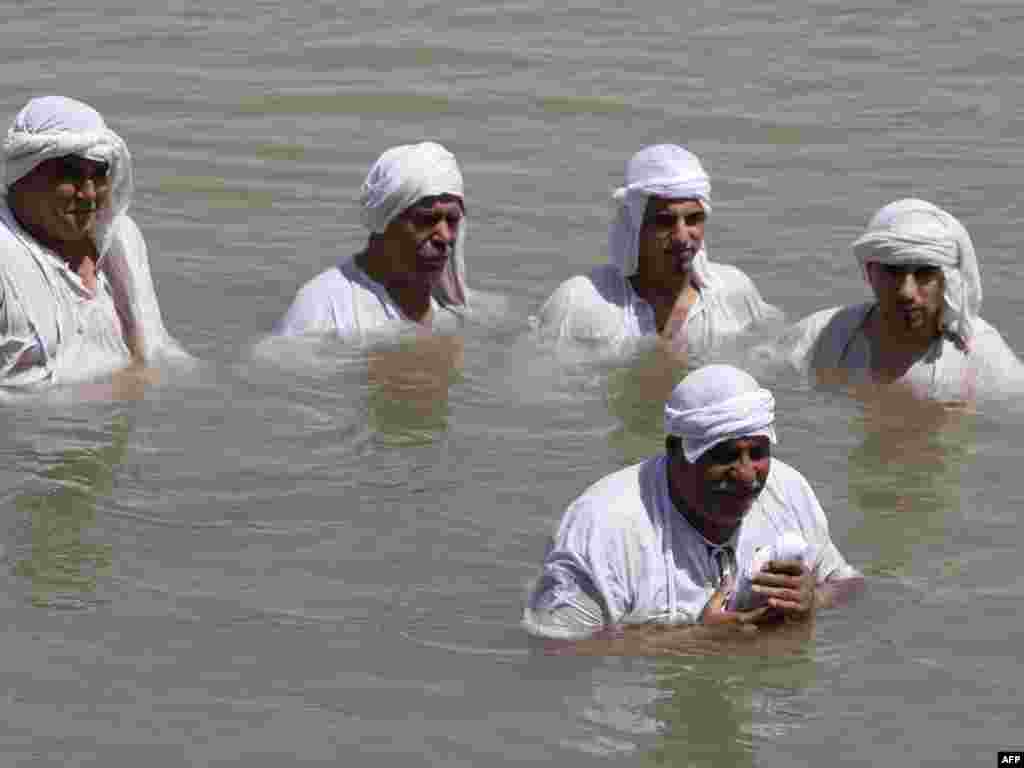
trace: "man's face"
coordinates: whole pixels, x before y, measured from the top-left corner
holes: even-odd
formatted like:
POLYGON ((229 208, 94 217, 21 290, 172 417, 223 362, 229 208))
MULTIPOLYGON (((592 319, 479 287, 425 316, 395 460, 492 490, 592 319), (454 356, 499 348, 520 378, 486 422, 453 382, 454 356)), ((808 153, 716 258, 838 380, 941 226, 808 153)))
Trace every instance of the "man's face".
POLYGON ((692 466, 682 462, 680 469, 680 480, 684 496, 688 499, 706 530, 718 533, 729 533, 739 525, 763 489, 770 469, 771 447, 769 438, 764 436, 751 436, 724 441, 706 452, 692 466))
POLYGON ((20 209, 29 220, 25 222, 34 233, 41 235, 57 248, 61 243, 81 241, 93 233, 98 211, 109 204, 110 189, 108 164, 70 155, 45 161, 16 183, 15 189, 21 204, 20 209))
POLYGON ((455 243, 464 213, 463 203, 460 198, 450 195, 423 198, 406 210, 388 225, 385 236, 394 246, 393 271, 404 279, 414 282, 436 283, 446 266, 455 243))
POLYGON ((638 263, 640 271, 649 279, 663 278, 667 279, 676 278, 689 272, 694 258, 703 244, 706 214, 701 203, 695 199, 670 199, 651 197, 648 201, 639 235, 638 246, 638 263))
POLYGON ((912 265, 885 265, 873 262, 868 264, 868 276, 879 306, 879 312, 883 330, 897 337, 930 339, 937 335, 943 306, 944 280, 941 268, 934 266, 912 265))

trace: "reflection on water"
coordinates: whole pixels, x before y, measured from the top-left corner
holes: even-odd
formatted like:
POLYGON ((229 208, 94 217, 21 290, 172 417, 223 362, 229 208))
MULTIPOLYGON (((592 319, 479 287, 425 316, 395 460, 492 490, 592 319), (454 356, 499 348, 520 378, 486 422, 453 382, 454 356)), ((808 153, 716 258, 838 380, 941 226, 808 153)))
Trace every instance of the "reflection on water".
POLYGON ((628 365, 611 372, 608 377, 608 401, 610 412, 620 420, 622 426, 612 435, 611 442, 621 453, 625 464, 631 464, 661 450, 664 438, 663 409, 667 397, 688 371, 687 358, 674 353, 667 344, 657 343, 638 354, 628 365))
POLYGON ((391 346, 376 348, 368 353, 368 371, 370 423, 384 442, 391 444, 414 444, 430 442, 447 429, 449 410, 449 388, 458 378, 463 366, 464 348, 462 339, 456 336, 423 334, 391 346))
MULTIPOLYGON (((707 765, 752 766, 759 737, 776 739, 788 730, 805 726, 808 713, 800 711, 799 700, 815 679, 815 665, 808 650, 812 625, 792 626, 765 633, 765 637, 744 646, 742 652, 660 659, 656 663, 655 681, 660 693, 648 713, 661 723, 661 739, 646 755, 645 764, 701 766, 707 765)), ((740 651, 742 646, 732 645, 731 651, 740 651)))
POLYGON ((83 542, 83 536, 95 521, 95 506, 98 498, 112 493, 115 468, 124 460, 130 427, 126 418, 119 417, 110 425, 110 444, 103 447, 77 448, 63 452, 58 462, 44 474, 49 488, 43 492, 22 494, 15 501, 16 509, 28 518, 31 528, 31 555, 15 564, 15 574, 31 580, 33 605, 66 607, 82 605, 96 589, 96 578, 111 566, 111 545, 83 542))
POLYGON ((947 513, 959 509, 962 468, 973 440, 974 418, 964 411, 918 400, 908 395, 890 392, 885 396, 866 399, 860 420, 851 427, 863 431, 863 441, 849 456, 850 504, 863 512, 861 523, 849 531, 848 538, 851 547, 876 553, 870 564, 864 564, 868 574, 902 575, 910 564, 913 550, 942 539, 946 534, 947 513))

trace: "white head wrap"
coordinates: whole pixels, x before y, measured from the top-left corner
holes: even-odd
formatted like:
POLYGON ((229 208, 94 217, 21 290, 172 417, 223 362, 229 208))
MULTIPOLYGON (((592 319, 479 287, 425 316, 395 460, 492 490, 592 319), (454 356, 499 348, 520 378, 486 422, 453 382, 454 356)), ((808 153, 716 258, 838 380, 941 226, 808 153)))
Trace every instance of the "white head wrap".
POLYGON ((931 203, 917 199, 902 199, 885 206, 874 215, 863 235, 854 242, 852 247, 866 279, 868 263, 923 265, 941 267, 944 278, 944 309, 942 317, 943 332, 952 336, 964 345, 970 344, 973 321, 979 314, 982 298, 982 288, 976 255, 969 233, 954 216, 931 203))
MULTIPOLYGON (((361 213, 364 225, 373 233, 383 233, 391 221, 422 198, 448 194, 464 199, 463 179, 454 155, 438 143, 424 142, 420 144, 395 146, 385 151, 372 166, 362 186, 360 195, 361 213)), ((450 305, 467 305, 467 294, 465 276, 464 248, 466 224, 465 218, 461 224, 445 270, 438 285, 439 300, 450 305)))
MULTIPOLYGON (((612 198, 613 218, 609 231, 608 241, 609 255, 612 263, 626 278, 636 273, 638 269, 638 248, 639 236, 648 199, 652 196, 669 199, 698 199, 706 213, 710 213, 710 181, 697 156, 680 146, 667 144, 646 147, 635 154, 628 163, 626 174, 626 186, 616 189, 612 198)), ((706 285, 711 280, 707 264, 708 258, 703 244, 693 263, 694 274, 701 285, 706 285)))
POLYGON ((774 427, 774 397, 768 390, 762 388, 749 373, 728 365, 707 365, 687 375, 674 389, 665 405, 664 420, 666 434, 681 437, 686 461, 693 463, 714 446, 727 440, 755 436, 766 436, 772 444, 778 443, 774 427))
POLYGON ((114 220, 129 207, 133 193, 133 178, 131 157, 123 140, 107 127, 101 115, 87 104, 63 96, 47 96, 31 99, 16 116, 3 143, 4 181, 6 190, 46 160, 71 155, 107 163, 109 167, 110 193, 109 205, 98 211, 94 237, 101 259, 108 249, 114 220))

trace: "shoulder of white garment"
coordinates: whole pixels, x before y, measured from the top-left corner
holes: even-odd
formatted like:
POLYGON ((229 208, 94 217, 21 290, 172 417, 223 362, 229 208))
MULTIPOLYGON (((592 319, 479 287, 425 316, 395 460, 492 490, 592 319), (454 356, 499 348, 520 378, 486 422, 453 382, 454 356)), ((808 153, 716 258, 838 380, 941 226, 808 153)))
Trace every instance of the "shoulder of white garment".
POLYGON ((735 265, 716 261, 709 261, 706 268, 718 282, 718 290, 736 292, 748 292, 756 289, 752 280, 747 273, 735 265))
POLYGON ((562 282, 544 305, 558 306, 569 309, 590 307, 604 303, 621 304, 625 298, 625 280, 621 274, 613 265, 608 264, 596 267, 587 273, 573 276, 562 282))
POLYGON ((757 325, 770 322, 781 323, 785 317, 781 309, 765 301, 755 283, 747 273, 734 265, 715 262, 709 262, 708 267, 712 277, 711 295, 726 303, 739 315, 739 319, 744 326, 757 325))
POLYGON ((795 368, 807 374, 812 368, 837 366, 844 350, 852 335, 857 332, 873 303, 866 303, 833 307, 815 312, 799 321, 784 333, 781 344, 782 353, 795 368))
POLYGON ((646 462, 618 470, 599 479, 583 491, 569 506, 563 518, 560 530, 575 526, 594 527, 609 529, 628 527, 628 519, 641 495, 640 482, 640 472, 646 462))
POLYGON ((775 489, 787 503, 797 508, 811 500, 817 505, 817 497, 805 476, 793 466, 778 458, 772 457, 767 485, 775 489))
POLYGON ((306 282, 298 291, 295 298, 284 316, 275 327, 274 332, 283 335, 299 335, 305 333, 325 332, 334 330, 339 326, 335 316, 347 316, 351 314, 351 296, 349 288, 349 280, 338 266, 332 266, 306 282))
POLYGON ((977 394, 981 397, 1019 396, 1024 393, 1024 364, 997 329, 979 317, 973 320, 974 331, 970 347, 970 364, 977 374, 977 394))
POLYGON ((539 310, 537 319, 540 332, 545 336, 570 337, 581 339, 602 338, 617 331, 616 312, 620 312, 627 301, 626 281, 613 265, 602 265, 585 274, 574 276, 562 282, 539 310))

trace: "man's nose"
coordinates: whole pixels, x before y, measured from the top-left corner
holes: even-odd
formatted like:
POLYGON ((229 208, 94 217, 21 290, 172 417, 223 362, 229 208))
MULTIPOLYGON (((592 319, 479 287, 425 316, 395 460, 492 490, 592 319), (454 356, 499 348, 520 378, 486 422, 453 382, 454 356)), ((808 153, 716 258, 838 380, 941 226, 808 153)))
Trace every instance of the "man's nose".
POLYGON ((78 183, 76 191, 77 196, 87 199, 95 199, 97 192, 97 186, 95 181, 91 177, 84 179, 78 183))
POLYGON ((900 279, 898 286, 898 294, 901 298, 909 300, 914 298, 917 292, 917 281, 912 272, 906 272, 900 279))
POLYGON ((734 465, 735 476, 737 481, 747 486, 751 486, 757 484, 757 473, 755 465, 749 454, 744 452, 737 460, 734 465))
POLYGON ((441 218, 436 225, 432 234, 450 245, 454 242, 457 230, 457 228, 445 218, 441 218))
POLYGON ((684 242, 695 243, 701 241, 703 236, 703 226, 701 221, 693 221, 687 222, 686 217, 680 217, 677 222, 673 235, 674 239, 679 242, 684 242))

